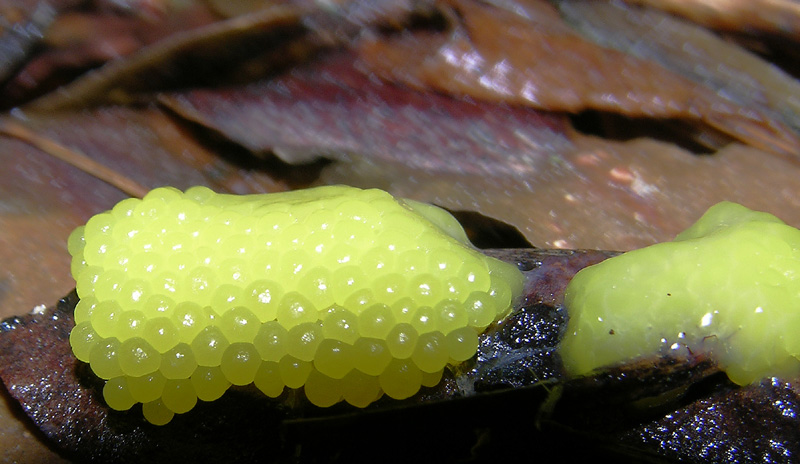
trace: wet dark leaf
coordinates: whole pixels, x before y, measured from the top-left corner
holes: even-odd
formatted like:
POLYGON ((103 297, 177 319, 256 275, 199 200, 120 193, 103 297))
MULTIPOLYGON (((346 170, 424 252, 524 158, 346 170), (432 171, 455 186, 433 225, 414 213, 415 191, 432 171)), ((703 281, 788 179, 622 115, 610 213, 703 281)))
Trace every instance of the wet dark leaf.
POLYGON ((456 459, 467 462, 490 458, 522 459, 526 457, 597 458, 634 462, 644 458, 658 462, 728 458, 733 462, 763 461, 784 462, 798 451, 797 393, 791 384, 776 380, 738 389, 719 376, 715 363, 701 355, 682 359, 666 358, 646 359, 590 377, 565 381, 555 349, 565 326, 566 316, 556 304, 561 300, 565 285, 578 269, 601 260, 614 253, 535 250, 489 250, 490 254, 518 263, 527 275, 526 299, 505 319, 482 336, 477 359, 446 374, 441 384, 402 402, 384 398, 363 410, 341 404, 325 410, 307 404, 301 391, 288 391, 273 401, 245 388, 233 389, 217 401, 202 404, 163 427, 146 424, 137 408, 127 412, 111 412, 101 399, 102 382, 72 356, 68 339, 76 297, 73 292, 46 313, 10 319, 0 324, 0 375, 10 394, 45 435, 66 456, 85 462, 319 462, 347 462, 375 459, 387 462, 406 462, 409 457, 425 462, 456 459), (401 455, 386 451, 398 447, 398 441, 409 444, 401 455), (769 429, 769 438, 745 440, 769 429), (568 445, 581 439, 581 448, 568 445))

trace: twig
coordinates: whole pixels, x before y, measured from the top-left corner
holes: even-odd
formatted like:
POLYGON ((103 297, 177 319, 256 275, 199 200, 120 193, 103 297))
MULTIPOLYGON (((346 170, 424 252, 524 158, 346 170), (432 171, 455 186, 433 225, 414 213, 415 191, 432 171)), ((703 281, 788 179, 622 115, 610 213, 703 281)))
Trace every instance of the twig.
POLYGON ((0 133, 23 141, 43 151, 48 154, 65 162, 98 179, 107 183, 133 197, 141 198, 150 190, 131 179, 90 158, 81 152, 68 148, 51 139, 40 136, 21 124, 2 118, 0 122, 0 133))

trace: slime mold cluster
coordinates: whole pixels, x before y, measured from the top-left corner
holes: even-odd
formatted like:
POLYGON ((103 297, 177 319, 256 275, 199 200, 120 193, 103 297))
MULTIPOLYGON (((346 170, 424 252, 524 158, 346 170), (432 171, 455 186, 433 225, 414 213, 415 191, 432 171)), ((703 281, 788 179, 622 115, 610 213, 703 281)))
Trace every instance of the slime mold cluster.
POLYGON ((571 318, 560 351, 566 368, 572 375, 585 375, 596 369, 641 357, 684 349, 711 354, 733 382, 743 385, 771 376, 793 377, 800 373, 800 232, 769 213, 753 211, 736 203, 723 202, 712 207, 691 227, 677 236, 674 240, 626 253, 580 271, 568 285, 564 299, 571 318))
POLYGON ((479 332, 507 313, 522 289, 522 276, 515 266, 485 256, 472 247, 458 222, 443 209, 393 197, 382 190, 329 186, 283 193, 239 196, 214 193, 205 187, 193 187, 184 192, 171 188, 157 188, 141 199, 127 199, 73 231, 68 241, 79 300, 70 340, 75 356, 106 381, 103 393, 108 406, 124 411, 141 402, 145 418, 155 424, 166 424, 175 414, 190 411, 199 400, 214 401, 232 385, 253 384, 267 396, 277 397, 287 388, 302 388, 310 402, 325 407, 344 401, 363 408, 385 394, 398 400, 415 394, 422 385, 436 385, 446 365, 467 360, 476 353, 479 332))

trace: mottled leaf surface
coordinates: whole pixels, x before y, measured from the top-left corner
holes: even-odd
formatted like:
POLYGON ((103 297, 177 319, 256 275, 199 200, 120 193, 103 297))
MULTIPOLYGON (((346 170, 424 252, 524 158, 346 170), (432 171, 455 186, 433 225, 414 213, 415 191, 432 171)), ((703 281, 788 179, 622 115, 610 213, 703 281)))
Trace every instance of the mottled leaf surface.
POLYGON ((371 70, 388 79, 406 83, 417 88, 430 88, 447 93, 469 95, 476 98, 531 106, 542 109, 576 112, 587 109, 596 109, 637 116, 699 120, 743 142, 768 151, 796 156, 800 140, 784 123, 722 96, 712 88, 693 82, 650 59, 644 59, 584 40, 565 23, 554 8, 546 2, 532 1, 504 2, 503 7, 454 0, 449 14, 451 21, 444 33, 422 31, 418 34, 405 34, 363 42, 361 51, 371 70))
POLYGON ((699 157, 670 144, 646 139, 618 142, 575 136, 570 147, 548 158, 545 168, 521 167, 523 175, 514 177, 506 175, 473 175, 466 173, 412 170, 401 164, 354 156, 348 163, 334 163, 322 171, 322 181, 328 183, 346 183, 363 187, 380 187, 400 195, 434 203, 452 210, 473 210, 515 226, 534 246, 564 248, 594 248, 627 250, 671 239, 699 218, 707 208, 722 200, 735 201, 756 209, 772 212, 794 226, 800 225, 800 188, 794 163, 735 143, 712 156, 699 157))
POLYGON ((546 166, 568 142, 562 132, 566 129, 565 120, 559 115, 543 113, 523 108, 505 107, 483 102, 473 102, 413 90, 379 80, 357 69, 358 63, 352 53, 337 53, 270 80, 239 88, 198 90, 162 96, 160 101, 181 115, 217 131, 255 153, 274 152, 290 163, 306 162, 320 156, 347 161, 349 155, 358 155, 403 164, 410 169, 422 172, 455 172, 479 175, 523 176, 546 166))

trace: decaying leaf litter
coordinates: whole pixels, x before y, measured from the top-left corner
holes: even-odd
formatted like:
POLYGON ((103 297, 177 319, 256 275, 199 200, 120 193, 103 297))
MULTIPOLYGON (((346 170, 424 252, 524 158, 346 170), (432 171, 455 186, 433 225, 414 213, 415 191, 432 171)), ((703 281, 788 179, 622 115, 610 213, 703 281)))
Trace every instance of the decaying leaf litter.
MULTIPOLYGON (((95 10, 76 10, 70 2, 54 3, 53 36, 46 34, 2 89, 8 110, 3 123, 21 125, 40 138, 97 160, 144 187, 202 184, 239 193, 281 190, 316 183, 344 182, 360 186, 374 186, 457 210, 477 211, 514 225, 533 246, 624 250, 671 238, 717 200, 728 199, 778 215, 794 226, 800 225, 797 180, 797 85, 792 67, 776 68, 781 54, 762 27, 734 29, 749 40, 734 42, 687 20, 620 2, 390 2, 392 11, 352 1, 322 10, 309 1, 249 13, 220 12, 214 3, 153 4, 148 11, 118 2, 99 2, 95 10), (569 57, 537 70, 528 60, 543 44, 569 57), (110 18, 129 26, 93 34, 76 34, 88 24, 113 24, 110 18), (141 31, 163 23, 163 32, 143 38, 141 31), (93 73, 86 71, 113 56, 117 59, 93 73), (642 128, 634 140, 625 135, 628 126, 642 128), (757 44, 761 59, 741 46, 757 44), (93 45, 112 54, 86 54, 93 45), (630 74, 620 87, 619 66, 630 74), (661 86, 647 86, 655 73, 661 86), (62 90, 40 96, 60 83, 62 90), (311 120, 315 130, 301 131, 311 120), (207 47, 212 36, 219 47, 207 47), (601 122, 588 128, 584 120, 601 122), (326 93, 312 91, 325 84, 326 93)), ((125 196, 93 176, 70 168, 19 137, 0 138, 7 158, 0 232, 7 268, 1 281, 5 315, 20 314, 39 304, 50 306, 72 286, 67 269, 65 239, 71 229, 125 196)), ((668 443, 655 424, 627 433, 631 442, 668 443)), ((668 457, 697 456, 697 449, 673 436, 668 457)), ((682 413, 687 425, 703 420, 696 405, 682 413)), ((33 6, 6 17, 29 22, 33 6)), ((789 28, 774 32, 796 41, 789 28)))

